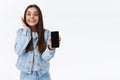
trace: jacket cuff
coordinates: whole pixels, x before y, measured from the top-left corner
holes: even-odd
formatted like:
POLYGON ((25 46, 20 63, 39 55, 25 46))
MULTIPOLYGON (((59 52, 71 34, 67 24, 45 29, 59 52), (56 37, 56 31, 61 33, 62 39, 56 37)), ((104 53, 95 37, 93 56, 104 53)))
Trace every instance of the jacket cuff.
POLYGON ((56 49, 51 49, 47 48, 47 51, 51 52, 50 53, 50 55, 55 53, 56 49))

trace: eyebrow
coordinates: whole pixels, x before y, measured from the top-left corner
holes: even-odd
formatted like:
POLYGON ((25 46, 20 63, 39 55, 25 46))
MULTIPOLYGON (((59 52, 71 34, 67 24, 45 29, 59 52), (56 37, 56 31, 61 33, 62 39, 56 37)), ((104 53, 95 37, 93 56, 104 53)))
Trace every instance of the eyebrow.
MULTIPOLYGON (((29 11, 25 12, 28 13, 32 13, 29 11)), ((38 13, 38 11, 36 11, 33 13, 38 13)))

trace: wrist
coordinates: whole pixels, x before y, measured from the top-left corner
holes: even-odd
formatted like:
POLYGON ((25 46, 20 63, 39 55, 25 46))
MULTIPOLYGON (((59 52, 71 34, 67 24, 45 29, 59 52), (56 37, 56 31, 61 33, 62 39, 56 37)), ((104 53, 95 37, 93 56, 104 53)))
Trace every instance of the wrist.
POLYGON ((48 49, 53 50, 55 50, 55 48, 52 48, 51 45, 48 45, 48 49))

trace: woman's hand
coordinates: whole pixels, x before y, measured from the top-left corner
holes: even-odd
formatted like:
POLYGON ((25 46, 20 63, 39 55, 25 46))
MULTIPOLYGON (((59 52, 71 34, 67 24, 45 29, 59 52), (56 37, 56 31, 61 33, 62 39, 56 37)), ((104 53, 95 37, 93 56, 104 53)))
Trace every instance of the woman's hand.
POLYGON ((21 20, 24 28, 25 26, 26 28, 26 25, 24 21, 24 19, 21 15, 21 20))

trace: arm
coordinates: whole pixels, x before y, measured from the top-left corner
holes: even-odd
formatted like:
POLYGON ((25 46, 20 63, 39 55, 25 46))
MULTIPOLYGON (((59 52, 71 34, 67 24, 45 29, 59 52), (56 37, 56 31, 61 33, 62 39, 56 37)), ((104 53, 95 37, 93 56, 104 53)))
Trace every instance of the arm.
POLYGON ((17 32, 17 34, 14 47, 15 52, 19 55, 20 55, 24 54, 26 50, 25 50, 28 44, 31 39, 31 33, 30 28, 26 27, 22 29, 19 29, 17 32))
POLYGON ((48 61, 52 58, 53 58, 55 53, 55 49, 53 48, 52 47, 50 50, 49 45, 51 45, 51 42, 48 40, 51 38, 50 31, 46 30, 45 32, 45 36, 46 40, 45 38, 46 42, 46 49, 43 53, 41 57, 42 57, 43 60, 48 61))

